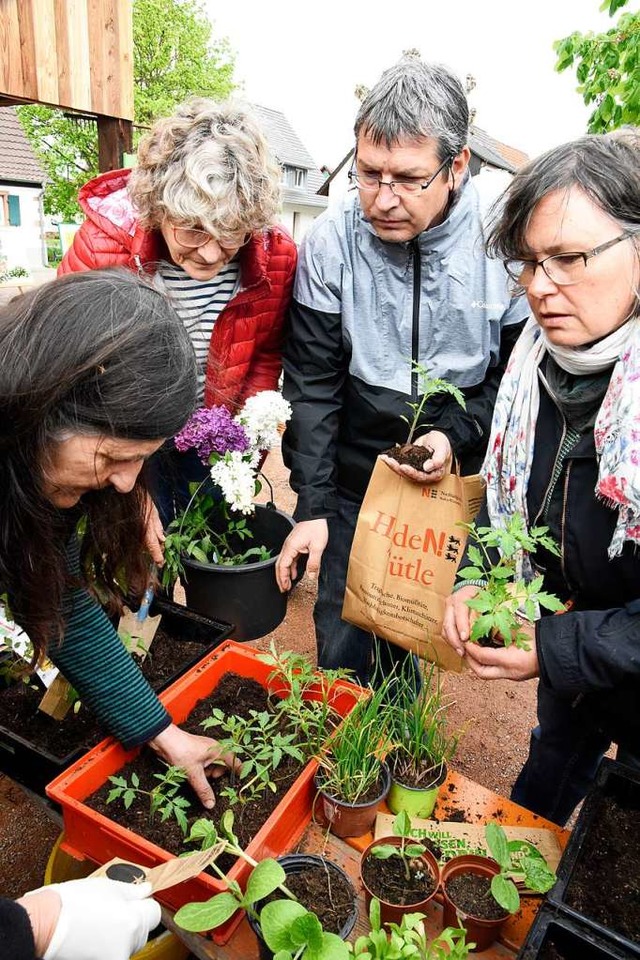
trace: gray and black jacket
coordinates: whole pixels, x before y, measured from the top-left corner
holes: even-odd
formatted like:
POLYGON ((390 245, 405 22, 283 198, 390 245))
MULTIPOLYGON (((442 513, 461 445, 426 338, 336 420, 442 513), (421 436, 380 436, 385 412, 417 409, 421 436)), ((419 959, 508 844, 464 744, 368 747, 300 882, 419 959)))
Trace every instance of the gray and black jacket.
POLYGON ((510 301, 507 276, 502 264, 484 254, 484 225, 488 204, 481 199, 473 179, 467 176, 445 220, 406 244, 381 241, 362 213, 355 194, 317 218, 301 245, 284 358, 284 392, 294 410, 283 441, 283 454, 298 496, 296 520, 330 517, 335 511, 337 494, 358 502, 363 498, 377 454, 394 443, 406 441, 410 402, 419 396, 419 380, 411 371, 411 359, 420 362, 432 376, 442 377, 461 388, 466 398, 466 412, 450 397, 436 396, 426 405, 419 434, 433 428, 446 433, 465 474, 477 470, 484 454, 497 390, 506 361, 529 309, 524 299, 510 301))

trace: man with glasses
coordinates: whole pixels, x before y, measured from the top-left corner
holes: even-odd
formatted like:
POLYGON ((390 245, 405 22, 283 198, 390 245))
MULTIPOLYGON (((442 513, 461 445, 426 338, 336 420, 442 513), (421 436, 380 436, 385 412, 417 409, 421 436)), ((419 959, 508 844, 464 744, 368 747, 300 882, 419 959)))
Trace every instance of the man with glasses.
MULTIPOLYGON (((356 150, 350 177, 353 189, 342 206, 331 208, 316 220, 301 246, 284 361, 284 391, 293 406, 293 417, 284 438, 284 455, 298 499, 296 518, 299 522, 285 544, 277 568, 280 588, 289 590, 301 556, 307 555, 307 571, 319 574, 318 597, 314 611, 320 667, 351 667, 362 683, 371 679, 372 636, 341 619, 349 554, 359 509, 378 453, 407 437, 407 405, 418 398, 419 380, 411 361, 462 389, 466 400, 465 412, 449 397, 436 396, 425 406, 418 443, 433 450, 421 472, 405 466, 389 466, 418 483, 436 483, 450 468, 454 454, 465 473, 475 472, 482 460, 503 365, 528 311, 525 300, 510 301, 509 278, 500 262, 487 259, 483 247, 483 217, 487 212, 468 173, 468 107, 461 83, 445 69, 408 56, 387 71, 363 102, 355 122, 356 150)), ((381 641, 378 645, 378 666, 382 674, 403 654, 381 641)))

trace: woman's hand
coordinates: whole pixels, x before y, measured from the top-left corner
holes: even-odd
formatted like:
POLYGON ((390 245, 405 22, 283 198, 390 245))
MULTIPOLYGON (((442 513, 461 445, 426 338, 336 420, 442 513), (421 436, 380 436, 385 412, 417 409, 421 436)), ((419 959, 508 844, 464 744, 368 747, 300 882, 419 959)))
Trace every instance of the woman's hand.
POLYGON ((479 588, 475 586, 466 586, 461 588, 447 598, 445 605, 445 612, 443 620, 442 636, 460 657, 464 657, 467 643, 469 639, 472 619, 472 611, 467 605, 465 601, 470 599, 478 593, 479 588))
POLYGON ((452 450, 448 437, 440 431, 432 431, 413 441, 414 445, 432 449, 432 456, 423 463, 423 470, 418 470, 406 464, 401 464, 391 457, 381 454, 380 459, 394 472, 414 482, 421 484, 431 484, 441 481, 451 468, 452 450))
POLYGON ((529 645, 530 649, 525 651, 512 644, 508 647, 483 647, 475 643, 467 643, 465 650, 465 660, 471 670, 478 676, 486 680, 499 679, 507 679, 517 681, 527 680, 540 675, 535 643, 535 629, 532 625, 521 629, 522 633, 530 634, 529 645))
POLYGON ((172 723, 155 738, 149 742, 149 746, 155 751, 169 764, 185 770, 191 786, 205 808, 212 809, 215 803, 214 795, 207 779, 207 773, 216 778, 222 774, 225 766, 238 770, 241 764, 232 753, 222 753, 219 744, 211 738, 188 733, 172 723))
POLYGON ((157 509, 151 497, 147 497, 146 516, 145 544, 150 555, 154 563, 160 566, 164 566, 164 546, 165 536, 163 526, 157 509))
POLYGON ((32 927, 37 955, 45 960, 126 960, 144 946, 150 932, 160 923, 161 913, 159 904, 150 898, 151 883, 131 884, 111 880, 103 877, 77 880, 42 888, 27 894, 18 901, 27 911, 32 927))

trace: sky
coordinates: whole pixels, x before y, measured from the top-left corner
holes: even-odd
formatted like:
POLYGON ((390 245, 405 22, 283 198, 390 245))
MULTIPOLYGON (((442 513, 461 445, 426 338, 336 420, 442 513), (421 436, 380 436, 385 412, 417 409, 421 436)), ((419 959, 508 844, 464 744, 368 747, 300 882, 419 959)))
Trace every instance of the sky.
MULTIPOLYGON (((477 80, 469 99, 476 112, 475 123, 495 138, 535 156, 546 149, 585 133, 589 110, 575 90, 577 82, 572 68, 557 75, 552 42, 575 32, 608 30, 617 21, 598 11, 600 0, 431 0, 378 3, 374 0, 325 0, 314 4, 298 0, 206 0, 202 4, 213 26, 213 37, 226 37, 236 55, 235 77, 251 102, 283 112, 318 165, 336 166, 352 145, 352 126, 359 104, 354 93, 357 84, 373 85, 385 68, 393 64, 407 48, 417 48, 424 59, 445 64, 464 81, 468 73, 477 80)), ((637 3, 630 3, 629 10, 637 11, 637 3)))

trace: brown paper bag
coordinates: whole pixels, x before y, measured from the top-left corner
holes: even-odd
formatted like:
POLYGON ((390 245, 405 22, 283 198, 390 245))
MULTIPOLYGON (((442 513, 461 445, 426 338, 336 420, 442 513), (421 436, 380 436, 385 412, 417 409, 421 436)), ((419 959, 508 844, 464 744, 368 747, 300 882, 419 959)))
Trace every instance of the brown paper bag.
POLYGON ((453 587, 456 571, 466 543, 466 534, 457 524, 461 521, 472 522, 483 498, 484 482, 479 475, 464 477, 452 472, 436 485, 420 485, 400 476, 377 460, 359 515, 350 557, 342 617, 351 622, 448 669, 462 671, 461 659, 441 637, 444 604, 453 587))

